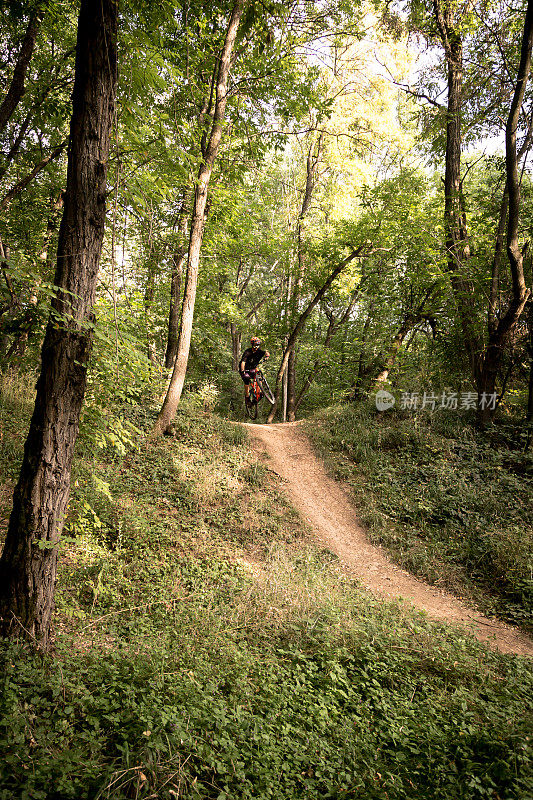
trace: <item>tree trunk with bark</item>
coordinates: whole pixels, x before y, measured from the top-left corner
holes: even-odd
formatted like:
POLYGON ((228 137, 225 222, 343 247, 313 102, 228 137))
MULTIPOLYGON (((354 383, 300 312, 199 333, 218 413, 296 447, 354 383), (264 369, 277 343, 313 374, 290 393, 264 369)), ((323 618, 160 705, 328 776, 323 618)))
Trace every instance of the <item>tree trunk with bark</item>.
MULTIPOLYGON (((309 147, 306 162, 306 182, 300 212, 297 223, 297 243, 298 275, 295 283, 292 303, 294 316, 297 315, 299 302, 305 269, 304 244, 306 220, 316 182, 316 175, 322 147, 324 134, 322 132, 316 141, 314 132, 313 137, 309 147)), ((296 394, 296 339, 288 357, 286 376, 287 404, 287 415, 288 421, 295 421, 297 399, 296 394)))
POLYGON ((364 245, 361 245, 348 256, 340 262, 330 274, 320 289, 301 314, 295 326, 289 336, 277 375, 274 394, 275 394, 275 400, 267 419, 267 423, 272 423, 275 417, 279 403, 283 375, 287 369, 290 353, 307 320, 316 306, 331 286, 338 275, 356 258, 361 256, 364 245))
POLYGON ((183 268, 187 255, 186 239, 187 235, 188 212, 186 200, 184 195, 180 211, 178 222, 178 228, 182 241, 173 256, 171 280, 171 288, 169 314, 167 344, 165 358, 165 368, 170 370, 173 366, 176 358, 178 342, 178 338, 180 315, 180 303, 179 305, 183 268))
POLYGON ((46 648, 49 640, 59 540, 65 518, 70 486, 71 461, 79 427, 79 419, 86 386, 86 369, 92 343, 92 311, 105 223, 106 175, 117 82, 116 57, 118 6, 116 0, 82 0, 78 26, 76 65, 65 202, 59 237, 55 284, 60 287, 54 300, 43 346, 41 372, 37 384, 37 395, 3 552, 0 561, 0 613, 2 633, 24 634, 46 648))
MULTIPOLYGON (((504 349, 516 328, 531 291, 526 286, 524 275, 524 260, 528 247, 528 243, 521 248, 519 242, 520 188, 516 134, 526 86, 530 73, 533 42, 533 0, 529 0, 524 23, 520 60, 514 93, 506 126, 506 191, 508 196, 507 235, 507 253, 510 266, 512 287, 510 300, 505 313, 496 324, 495 309, 489 309, 493 315, 489 320, 489 341, 483 359, 479 380, 479 392, 486 397, 495 394, 497 377, 503 356, 504 349)), ((480 403, 478 409, 478 417, 480 424, 484 426, 492 421, 495 412, 490 403, 480 403)), ((504 211, 503 202, 500 217, 499 235, 504 211)), ((491 306, 495 303, 491 292, 491 306)), ((497 248, 495 258, 499 256, 497 248)))
POLYGON ((194 200, 188 254, 188 261, 177 353, 173 372, 164 402, 153 429, 153 435, 161 435, 168 427, 175 415, 182 393, 187 367, 191 340, 201 247, 203 239, 208 188, 213 168, 222 137, 225 112, 228 96, 228 83, 231 67, 233 51, 243 11, 245 0, 235 0, 232 10, 221 55, 216 72, 216 97, 212 123, 208 142, 203 149, 203 160, 199 171, 194 200))
MULTIPOLYGON (((448 2, 433 0, 434 17, 445 52, 448 74, 448 100, 445 183, 445 226, 448 269, 462 327, 464 345, 470 361, 473 378, 480 396, 494 394, 505 347, 522 313, 528 294, 524 281, 523 268, 524 253, 518 245, 518 225, 520 198, 517 164, 522 152, 517 157, 516 132, 526 84, 530 70, 532 38, 532 4, 530 0, 526 13, 517 80, 506 128, 506 183, 497 232, 488 313, 488 342, 485 347, 475 328, 475 290, 464 274, 464 265, 470 256, 460 174, 461 164, 461 144, 462 68, 463 60, 461 35, 454 14, 459 9, 448 2), (507 235, 507 251, 511 269, 512 293, 505 314, 497 320, 497 304, 499 297, 499 280, 507 206, 508 210, 507 235)), ((490 404, 479 403, 478 419, 483 426, 492 420, 495 410, 490 404)), ((530 129, 523 147, 527 147, 532 134, 530 129)))
POLYGON ((461 174, 463 81, 463 47, 459 21, 453 15, 462 13, 448 0, 433 0, 433 8, 437 29, 446 57, 448 94, 447 103, 446 144, 444 190, 445 194, 444 221, 448 271, 463 334, 463 341, 469 360, 473 377, 477 381, 482 343, 475 326, 474 288, 465 275, 465 267, 470 257, 466 217, 463 204, 461 174))

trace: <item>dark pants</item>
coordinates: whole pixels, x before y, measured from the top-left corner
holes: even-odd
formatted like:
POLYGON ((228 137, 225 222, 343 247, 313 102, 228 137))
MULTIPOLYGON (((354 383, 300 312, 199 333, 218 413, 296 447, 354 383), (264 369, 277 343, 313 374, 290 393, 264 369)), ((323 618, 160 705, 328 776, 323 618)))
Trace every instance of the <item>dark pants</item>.
POLYGON ((256 371, 255 369, 252 370, 240 371, 240 375, 245 385, 249 385, 253 377, 255 377, 256 371))

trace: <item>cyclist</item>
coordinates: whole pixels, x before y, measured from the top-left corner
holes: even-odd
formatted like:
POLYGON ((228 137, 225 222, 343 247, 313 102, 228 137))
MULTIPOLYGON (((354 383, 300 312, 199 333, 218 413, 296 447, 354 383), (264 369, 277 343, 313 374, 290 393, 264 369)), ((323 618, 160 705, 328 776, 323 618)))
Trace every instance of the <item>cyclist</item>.
POLYGON ((250 403, 250 381, 255 376, 259 362, 264 358, 267 360, 270 356, 269 352, 260 348, 261 342, 257 336, 251 337, 251 346, 244 351, 239 362, 239 371, 242 379, 245 385, 245 402, 250 403))

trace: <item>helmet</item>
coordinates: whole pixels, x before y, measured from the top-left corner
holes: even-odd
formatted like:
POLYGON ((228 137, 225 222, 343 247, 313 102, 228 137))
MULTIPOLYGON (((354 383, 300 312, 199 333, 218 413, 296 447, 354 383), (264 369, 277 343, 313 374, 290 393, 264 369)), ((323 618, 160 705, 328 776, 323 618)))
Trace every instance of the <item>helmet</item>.
POLYGON ((260 339, 256 336, 253 336, 251 339, 251 343, 252 347, 259 347, 259 346, 261 343, 260 339))

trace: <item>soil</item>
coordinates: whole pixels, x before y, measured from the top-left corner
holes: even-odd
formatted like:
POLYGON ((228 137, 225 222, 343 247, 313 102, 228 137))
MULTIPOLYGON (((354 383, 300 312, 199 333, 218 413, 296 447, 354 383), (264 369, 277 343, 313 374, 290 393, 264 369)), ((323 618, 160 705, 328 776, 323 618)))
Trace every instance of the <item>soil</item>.
POLYGON ((477 639, 503 652, 533 657, 533 641, 524 633, 498 620, 487 618, 466 605, 463 601, 442 590, 426 584, 390 561, 384 551, 370 543, 358 519, 354 506, 340 484, 328 475, 298 423, 285 423, 270 425, 248 424, 247 428, 257 449, 267 456, 267 464, 282 480, 284 490, 289 500, 309 526, 315 540, 337 555, 344 569, 359 580, 366 589, 391 599, 400 600, 426 612, 433 619, 467 627, 477 639))

